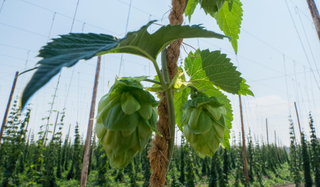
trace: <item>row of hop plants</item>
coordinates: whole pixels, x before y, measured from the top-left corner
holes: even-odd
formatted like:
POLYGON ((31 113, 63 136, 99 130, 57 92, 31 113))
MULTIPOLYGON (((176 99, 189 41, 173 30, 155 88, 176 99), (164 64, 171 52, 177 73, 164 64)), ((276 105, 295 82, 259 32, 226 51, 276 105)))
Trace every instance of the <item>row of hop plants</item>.
MULTIPOLYGON (((235 134, 233 138, 233 143, 229 151, 220 147, 212 157, 200 157, 187 140, 182 136, 180 145, 176 145, 171 166, 167 176, 167 184, 171 186, 192 186, 201 185, 213 187, 218 186, 224 187, 229 186, 265 186, 264 179, 276 179, 295 183, 299 186, 303 181, 307 185, 314 184, 319 187, 319 148, 319 143, 316 136, 311 115, 310 116, 310 127, 311 131, 310 142, 306 142, 306 135, 302 134, 300 144, 296 140, 292 122, 290 127, 291 131, 291 142, 290 151, 286 148, 273 144, 269 145, 252 136, 250 131, 247 137, 247 156, 250 180, 246 181, 244 176, 241 138, 239 133, 239 140, 237 145, 235 134), (278 172, 286 169, 290 170, 290 175, 285 175, 289 172, 278 172)), ((62 140, 62 129, 64 125, 63 121, 65 116, 63 111, 56 130, 52 132, 48 131, 48 124, 40 126, 37 141, 35 134, 30 130, 29 121, 31 110, 30 104, 25 113, 21 114, 15 100, 6 127, 0 151, 1 186, 51 186, 78 185, 79 181, 84 149, 84 142, 79 133, 79 124, 76 122, 74 139, 69 136, 70 132, 62 140)), ((88 186, 114 186, 120 184, 134 186, 149 186, 149 181, 151 170, 147 152, 151 145, 150 141, 141 153, 137 156, 123 169, 116 169, 112 167, 103 146, 96 141, 94 134, 90 154, 88 186)))
POLYGON ((300 130, 297 138, 293 122, 291 118, 289 119, 290 123, 290 163, 289 161, 290 169, 290 174, 294 180, 295 186, 298 187, 303 185, 307 187, 311 187, 313 186, 320 187, 320 142, 318 137, 317 139, 313 118, 310 112, 309 116, 310 138, 308 142, 307 137, 307 133, 300 130))
POLYGON ((243 167, 243 163, 241 137, 239 140, 239 144, 236 144, 236 136, 233 137, 233 144, 229 151, 220 147, 217 151, 211 158, 209 157, 201 158, 184 139, 182 136, 181 146, 177 147, 178 151, 175 152, 173 157, 174 163, 171 169, 170 177, 171 179, 171 186, 192 186, 203 185, 211 187, 219 186, 223 187, 230 186, 247 186, 251 185, 258 186, 264 186, 265 178, 272 180, 275 178, 285 181, 290 182, 290 176, 279 174, 279 170, 285 169, 288 164, 288 155, 286 150, 284 147, 280 147, 274 144, 270 145, 263 143, 260 145, 258 140, 253 141, 250 133, 247 138, 248 139, 247 156, 249 168, 249 172, 250 180, 246 182, 243 167), (178 173, 178 177, 174 175, 178 173))

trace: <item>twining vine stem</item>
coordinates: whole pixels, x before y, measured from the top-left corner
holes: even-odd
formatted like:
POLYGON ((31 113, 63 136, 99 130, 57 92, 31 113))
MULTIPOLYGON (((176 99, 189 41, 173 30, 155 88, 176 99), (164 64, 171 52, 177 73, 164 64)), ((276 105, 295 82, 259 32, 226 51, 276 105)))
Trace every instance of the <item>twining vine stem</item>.
MULTIPOLYGON (((166 90, 165 93, 167 100, 168 111, 169 117, 169 136, 168 153, 167 157, 168 161, 166 165, 166 172, 168 172, 168 170, 171 160, 173 152, 174 145, 175 131, 175 112, 173 96, 172 88, 171 87, 168 89, 164 89, 166 90)), ((161 53, 161 57, 162 71, 165 83, 167 84, 165 85, 170 85, 170 81, 169 74, 167 66, 166 53, 166 49, 164 49, 161 53)))

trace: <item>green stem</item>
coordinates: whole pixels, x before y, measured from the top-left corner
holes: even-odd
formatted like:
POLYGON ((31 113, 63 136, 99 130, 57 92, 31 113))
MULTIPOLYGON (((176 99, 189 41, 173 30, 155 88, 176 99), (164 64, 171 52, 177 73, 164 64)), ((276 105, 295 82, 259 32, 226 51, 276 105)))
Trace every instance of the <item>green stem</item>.
POLYGON ((150 79, 145 79, 144 81, 153 83, 161 85, 161 82, 159 81, 154 80, 150 79))
POLYGON ((159 68, 156 61, 152 61, 156 71, 161 85, 164 91, 165 90, 167 89, 167 86, 164 79, 163 78, 159 68))
MULTIPOLYGON (((169 167, 173 153, 174 146, 175 130, 175 112, 173 96, 172 87, 165 91, 165 92, 167 100, 168 111, 169 117, 169 136, 168 153, 167 158, 169 162, 167 162, 166 167, 166 172, 168 172, 169 168, 169 167)), ((170 83, 169 73, 168 71, 166 57, 166 49, 164 49, 161 54, 161 60, 163 76, 166 83, 168 86, 170 83)))

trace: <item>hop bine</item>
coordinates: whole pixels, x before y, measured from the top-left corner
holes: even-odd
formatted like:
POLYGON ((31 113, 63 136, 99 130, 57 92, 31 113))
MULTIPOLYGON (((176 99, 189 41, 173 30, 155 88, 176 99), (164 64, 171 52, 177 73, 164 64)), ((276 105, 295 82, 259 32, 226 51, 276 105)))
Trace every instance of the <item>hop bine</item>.
POLYGON ((226 110, 216 97, 209 97, 203 93, 194 93, 190 95, 192 99, 187 101, 184 105, 184 113, 182 118, 182 122, 183 132, 185 136, 190 143, 194 150, 203 158, 207 155, 211 157, 215 152, 219 146, 220 142, 223 146, 223 142, 225 130, 229 131, 229 129, 227 128, 224 115, 226 115, 226 110))
POLYGON ((143 90, 143 87, 140 82, 144 77, 136 77, 132 78, 128 77, 126 78, 116 79, 108 94, 104 95, 100 100, 98 106, 98 114, 96 118, 96 122, 95 131, 106 152, 112 166, 116 168, 124 168, 135 156, 138 152, 144 149, 151 135, 152 131, 156 131, 157 111, 155 107, 159 104, 151 94, 147 91, 143 90))

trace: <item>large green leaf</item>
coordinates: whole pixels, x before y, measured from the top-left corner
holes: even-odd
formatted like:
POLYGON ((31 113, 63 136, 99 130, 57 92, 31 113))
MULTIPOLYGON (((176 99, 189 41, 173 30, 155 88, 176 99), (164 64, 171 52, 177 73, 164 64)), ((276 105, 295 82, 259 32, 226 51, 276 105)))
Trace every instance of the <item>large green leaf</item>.
POLYGON ((218 12, 220 9, 224 4, 226 0, 199 0, 201 6, 207 15, 208 14, 212 14, 218 12))
MULTIPOLYGON (((218 98, 220 103, 224 104, 225 110, 226 108, 227 113, 225 117, 227 127, 230 129, 232 128, 233 112, 230 100, 217 88, 212 83, 207 76, 205 70, 203 70, 203 63, 199 51, 194 53, 190 53, 191 55, 185 59, 185 69, 187 73, 190 78, 190 81, 193 82, 195 87, 200 90, 207 94, 209 96, 214 96, 218 98), (196 56, 196 58, 195 58, 191 56, 196 56)), ((223 142, 224 145, 228 150, 230 147, 229 141, 230 137, 230 132, 225 130, 225 134, 223 142)))
POLYGON ((229 1, 230 3, 230 7, 232 7, 232 0, 189 0, 185 10, 185 16, 187 16, 190 23, 191 17, 193 14, 197 5, 200 4, 200 6, 204 11, 207 14, 213 15, 213 14, 218 12, 219 10, 223 5, 225 1, 229 1))
POLYGON ((204 71, 209 81, 210 81, 218 88, 220 88, 225 91, 233 94, 237 94, 240 89, 240 83, 242 82, 242 78, 240 77, 241 73, 237 71, 235 66, 231 63, 229 58, 228 57, 227 59, 225 54, 221 54, 220 51, 215 51, 211 52, 208 50, 197 50, 193 55, 197 57, 195 58, 190 58, 190 60, 199 61, 199 64, 201 61, 201 67, 204 71))
POLYGON ((185 16, 187 16, 190 22, 192 16, 194 12, 197 5, 199 4, 206 14, 208 14, 215 18, 219 27, 224 33, 225 35, 230 36, 229 40, 231 43, 236 54, 238 50, 238 42, 242 20, 243 13, 242 4, 239 0, 189 0, 185 12, 185 16))
POLYGON ((224 33, 226 35, 231 37, 230 41, 232 45, 235 52, 236 54, 238 50, 238 42, 242 20, 243 13, 242 4, 239 0, 233 0, 233 3, 230 2, 231 1, 227 2, 226 1, 220 10, 216 13, 214 12, 209 14, 215 18, 219 27, 224 33), (229 4, 232 4, 232 8, 231 10, 231 5, 229 4))
POLYGON ((110 53, 127 53, 141 56, 155 62, 157 56, 165 47, 176 39, 187 38, 195 38, 199 37, 208 38, 216 38, 221 39, 226 36, 214 32, 205 30, 204 28, 198 25, 189 26, 171 25, 163 26, 155 32, 151 34, 147 31, 148 27, 156 21, 151 21, 139 30, 134 32, 129 32, 124 38, 120 39, 110 35, 89 33, 90 34, 76 33, 71 33, 67 35, 61 35, 60 38, 54 39, 40 50, 40 54, 38 56, 44 58, 38 62, 38 68, 27 85, 23 93, 21 106, 24 107, 28 99, 39 89, 43 86, 64 67, 70 67, 77 63, 81 59, 87 60, 95 56, 110 53))
POLYGON ((198 0, 188 0, 188 3, 185 10, 185 16, 187 16, 190 23, 191 20, 191 17, 193 14, 198 3, 198 0))
POLYGON ((254 96, 253 92, 249 89, 250 86, 246 84, 246 80, 244 79, 242 79, 242 81, 240 85, 240 89, 238 93, 240 95, 249 95, 254 96))

